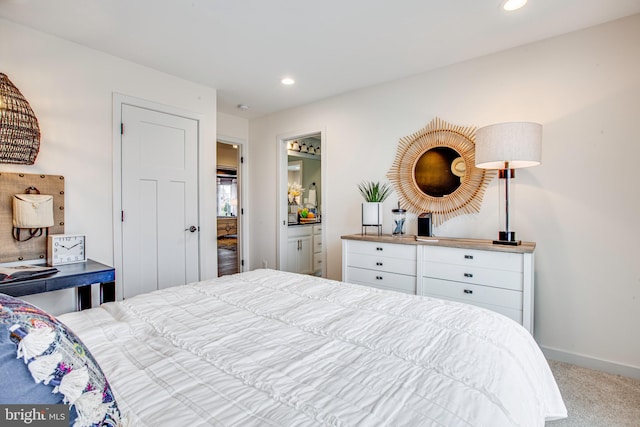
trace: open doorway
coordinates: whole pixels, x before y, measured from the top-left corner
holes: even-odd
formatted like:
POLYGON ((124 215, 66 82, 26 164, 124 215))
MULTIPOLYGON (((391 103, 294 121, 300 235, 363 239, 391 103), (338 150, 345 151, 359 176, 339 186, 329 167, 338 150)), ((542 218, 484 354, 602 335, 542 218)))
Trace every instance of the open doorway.
POLYGON ((240 273, 242 258, 240 251, 241 228, 239 219, 242 209, 240 205, 241 195, 240 176, 241 150, 240 145, 217 141, 217 150, 216 180, 217 208, 217 244, 218 276, 240 273))
POLYGON ((323 223, 325 218, 323 199, 323 177, 326 173, 321 154, 324 150, 324 132, 319 130, 309 132, 283 135, 279 135, 277 139, 279 146, 278 174, 279 214, 278 269, 281 270, 326 277, 326 252, 323 244, 325 231, 323 223))

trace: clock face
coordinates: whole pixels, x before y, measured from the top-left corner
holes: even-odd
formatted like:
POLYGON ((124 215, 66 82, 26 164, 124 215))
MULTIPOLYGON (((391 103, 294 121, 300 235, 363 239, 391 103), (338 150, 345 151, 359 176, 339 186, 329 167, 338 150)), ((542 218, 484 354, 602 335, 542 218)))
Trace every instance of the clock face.
POLYGON ((54 265, 66 264, 86 261, 85 240, 85 236, 81 235, 50 235, 48 245, 49 252, 48 257, 49 264, 54 265))

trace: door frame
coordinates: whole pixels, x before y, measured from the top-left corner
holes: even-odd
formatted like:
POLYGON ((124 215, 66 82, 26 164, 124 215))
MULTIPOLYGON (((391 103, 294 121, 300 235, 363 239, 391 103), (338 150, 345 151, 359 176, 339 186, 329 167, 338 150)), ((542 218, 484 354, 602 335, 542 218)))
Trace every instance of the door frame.
POLYGON ((238 228, 239 250, 240 261, 244 261, 244 266, 241 262, 240 268, 240 272, 248 271, 250 263, 248 245, 246 236, 249 236, 249 222, 247 221, 248 213, 248 193, 249 171, 247 155, 247 144, 245 140, 239 138, 223 135, 218 135, 216 140, 225 143, 238 145, 239 149, 239 154, 241 159, 238 163, 238 170, 237 172, 240 185, 240 208, 243 209, 243 214, 238 213, 238 228))
POLYGON ((322 277, 327 277, 327 261, 326 241, 327 229, 324 214, 329 209, 326 196, 326 188, 327 165, 326 128, 322 127, 314 127, 312 128, 280 134, 276 136, 277 144, 277 213, 277 250, 276 269, 281 270, 287 257, 288 205, 287 191, 288 171, 287 141, 312 135, 320 134, 321 162, 321 186, 320 199, 322 202, 322 226, 321 237, 323 244, 323 254, 322 277))
POLYGON ((113 148, 113 252, 114 266, 116 270, 116 299, 121 300, 124 294, 122 281, 117 273, 123 271, 122 222, 121 218, 122 208, 122 160, 121 139, 122 105, 128 105, 191 119, 198 123, 198 219, 200 230, 200 236, 198 244, 198 258, 199 280, 210 277, 211 271, 216 271, 213 277, 217 276, 217 251, 214 243, 213 250, 207 245, 205 236, 215 234, 215 220, 208 221, 205 212, 211 209, 210 205, 203 196, 209 192, 212 186, 215 195, 215 169, 213 179, 206 180, 209 175, 203 173, 206 162, 215 162, 215 147, 212 161, 207 154, 203 126, 205 118, 202 114, 114 92, 113 97, 112 128, 113 148), (208 254, 213 253, 213 258, 208 254))

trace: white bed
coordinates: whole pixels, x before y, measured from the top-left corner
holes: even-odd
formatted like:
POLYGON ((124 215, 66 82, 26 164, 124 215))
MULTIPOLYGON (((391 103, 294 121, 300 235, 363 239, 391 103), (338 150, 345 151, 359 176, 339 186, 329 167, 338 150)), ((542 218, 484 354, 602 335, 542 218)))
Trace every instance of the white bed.
POLYGON ((58 316, 81 337, 106 374, 121 410, 132 426, 220 425, 229 426, 304 426, 308 425, 361 426, 543 426, 546 420, 566 417, 566 409, 545 358, 528 332, 515 322, 491 311, 463 304, 403 294, 272 270, 258 270, 150 293, 96 308, 58 316))

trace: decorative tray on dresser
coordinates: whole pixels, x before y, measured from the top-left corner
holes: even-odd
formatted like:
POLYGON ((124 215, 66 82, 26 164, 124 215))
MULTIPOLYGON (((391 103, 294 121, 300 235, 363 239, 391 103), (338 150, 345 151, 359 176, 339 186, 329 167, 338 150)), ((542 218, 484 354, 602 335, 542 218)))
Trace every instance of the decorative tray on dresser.
POLYGON ((388 235, 378 236, 356 234, 342 236, 342 281, 413 294, 464 302, 493 310, 513 319, 522 325, 533 335, 534 256, 535 242, 524 242, 518 246, 496 245, 490 240, 434 237, 421 237, 418 241, 415 236, 397 237, 388 235))

